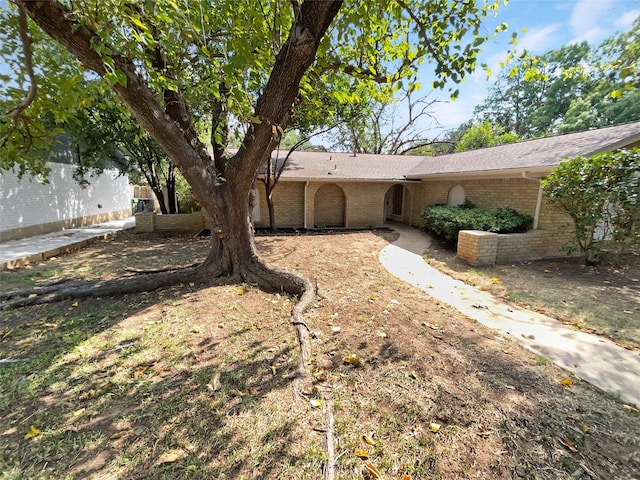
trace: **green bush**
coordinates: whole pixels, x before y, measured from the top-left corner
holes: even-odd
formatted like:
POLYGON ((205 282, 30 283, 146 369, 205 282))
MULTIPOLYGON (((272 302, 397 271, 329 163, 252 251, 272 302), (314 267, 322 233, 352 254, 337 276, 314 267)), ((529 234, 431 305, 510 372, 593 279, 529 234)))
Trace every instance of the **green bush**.
POLYGON ((489 211, 478 208, 469 202, 456 207, 449 207, 442 205, 434 205, 426 207, 422 210, 423 228, 429 232, 453 245, 457 244, 458 232, 462 230, 478 230, 499 233, 520 233, 529 230, 533 223, 533 218, 528 215, 522 215, 510 208, 489 211))
POLYGON ((596 265, 608 257, 614 257, 623 252, 640 249, 640 148, 602 153, 587 157, 578 157, 561 162, 542 183, 547 201, 560 207, 573 219, 574 231, 573 241, 563 247, 568 254, 573 253, 576 249, 581 252, 587 265, 596 265))

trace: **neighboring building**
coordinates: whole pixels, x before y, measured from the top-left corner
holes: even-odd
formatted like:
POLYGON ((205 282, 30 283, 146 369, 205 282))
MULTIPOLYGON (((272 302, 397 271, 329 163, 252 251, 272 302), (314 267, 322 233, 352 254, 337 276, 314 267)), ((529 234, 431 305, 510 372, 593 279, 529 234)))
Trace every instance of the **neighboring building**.
POLYGON ((126 176, 119 176, 118 171, 114 169, 107 170, 101 175, 89 179, 87 184, 79 185, 73 177, 74 165, 59 163, 49 163, 51 170, 46 184, 27 175, 20 179, 12 172, 4 171, 0 173, 0 241, 13 240, 69 228, 73 228, 131 216, 131 202, 133 191, 126 176))
MULTIPOLYGON (((373 226, 380 227, 389 219, 413 225, 420 225, 420 212, 425 206, 437 203, 460 204, 467 198, 481 208, 492 209, 509 207, 535 218, 532 232, 499 237, 495 260, 499 262, 562 255, 560 248, 571 236, 570 220, 563 212, 543 202, 540 180, 563 160, 581 155, 586 156, 627 147, 640 146, 640 121, 600 129, 549 137, 465 152, 433 157, 374 155, 324 152, 293 152, 273 193, 277 226, 303 228, 334 227, 355 228, 373 226)), ((263 184, 258 182, 259 203, 253 213, 256 226, 268 226, 268 216, 263 184)))

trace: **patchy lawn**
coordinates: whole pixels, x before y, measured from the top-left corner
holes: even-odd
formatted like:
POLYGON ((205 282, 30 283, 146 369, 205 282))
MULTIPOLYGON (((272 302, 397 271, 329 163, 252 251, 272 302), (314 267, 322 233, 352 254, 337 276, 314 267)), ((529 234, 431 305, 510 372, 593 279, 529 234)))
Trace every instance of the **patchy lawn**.
POLYGON ((626 348, 635 349, 640 348, 640 255, 627 254, 614 261, 595 267, 585 266, 582 259, 566 257, 478 268, 473 268, 457 259, 455 253, 436 243, 425 255, 427 262, 450 275, 524 307, 547 314, 578 329, 610 338, 626 348))
MULTIPOLYGON (((378 263, 378 253, 393 234, 358 233, 349 235, 261 237, 257 240, 263 254, 278 264, 314 277, 320 294, 306 316, 313 333, 313 388, 295 394, 290 376, 295 370, 298 352, 295 332, 288 320, 294 298, 263 293, 249 285, 202 288, 186 285, 139 295, 71 301, 1 312, 0 340, 0 479, 321 479, 325 458, 326 405, 319 401, 318 390, 326 390, 333 404, 338 472, 345 479, 372 478, 363 467, 373 464, 384 479, 535 478, 632 479, 640 470, 640 416, 636 408, 621 403, 551 365, 516 344, 390 276, 378 263)), ((127 268, 149 268, 167 263, 187 264, 206 255, 208 240, 124 234, 85 250, 17 271, 0 273, 2 290, 38 285, 73 277, 112 277, 127 274, 127 268)))

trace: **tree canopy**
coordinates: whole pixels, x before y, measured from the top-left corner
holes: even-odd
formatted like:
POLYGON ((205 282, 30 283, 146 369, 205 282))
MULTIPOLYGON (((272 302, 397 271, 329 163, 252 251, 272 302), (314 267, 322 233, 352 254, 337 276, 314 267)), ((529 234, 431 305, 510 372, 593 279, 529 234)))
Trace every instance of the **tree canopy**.
POLYGON ((538 56, 524 55, 508 64, 501 70, 486 99, 475 108, 474 115, 481 120, 488 120, 527 139, 553 133, 565 133, 640 119, 640 79, 638 57, 640 50, 640 16, 629 31, 616 34, 597 46, 590 45, 586 42, 566 45, 538 56))

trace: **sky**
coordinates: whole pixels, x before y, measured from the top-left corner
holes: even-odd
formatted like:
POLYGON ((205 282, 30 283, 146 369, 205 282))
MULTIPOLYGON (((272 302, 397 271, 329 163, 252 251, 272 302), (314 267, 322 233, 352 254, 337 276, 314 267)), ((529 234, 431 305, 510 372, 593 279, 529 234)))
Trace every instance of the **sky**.
MULTIPOLYGON (((486 63, 493 70, 493 76, 487 81, 485 72, 480 69, 470 76, 459 86, 460 96, 456 101, 436 104, 433 109, 433 113, 441 127, 432 124, 422 127, 428 129, 428 136, 433 137, 439 132, 454 128, 472 117, 474 107, 482 102, 487 95, 489 87, 494 80, 501 61, 512 47, 509 43, 512 31, 518 33, 518 50, 526 49, 533 54, 541 54, 549 50, 585 40, 595 47, 605 39, 618 32, 629 31, 634 20, 640 15, 640 0, 510 0, 506 6, 501 4, 497 17, 487 21, 486 25, 487 33, 492 32, 497 24, 504 22, 509 24, 509 31, 482 46, 483 52, 477 64, 486 63)), ((427 64, 424 71, 420 74, 420 80, 423 86, 421 92, 426 93, 431 82, 427 64)), ((438 93, 435 97, 432 93, 429 98, 448 100, 447 94, 438 93)))

